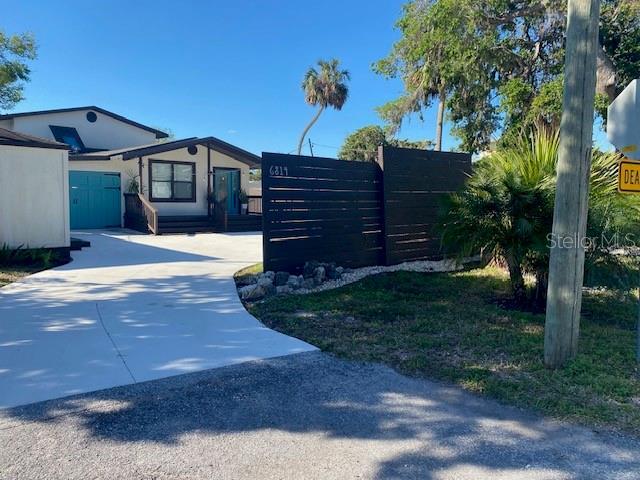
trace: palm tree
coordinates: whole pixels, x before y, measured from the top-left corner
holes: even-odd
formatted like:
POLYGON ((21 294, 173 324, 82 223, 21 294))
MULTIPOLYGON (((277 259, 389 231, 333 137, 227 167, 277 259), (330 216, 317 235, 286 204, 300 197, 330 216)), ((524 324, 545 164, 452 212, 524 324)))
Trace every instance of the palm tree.
POLYGON ((302 88, 305 94, 305 101, 310 105, 319 107, 317 112, 303 131, 298 145, 297 154, 301 154, 302 146, 305 138, 308 132, 318 119, 322 112, 328 107, 332 107, 337 110, 341 110, 348 97, 348 88, 346 83, 350 78, 350 73, 346 70, 341 70, 338 59, 332 59, 328 61, 318 60, 319 71, 312 67, 306 72, 304 79, 302 83, 302 88))
MULTIPOLYGON (((528 301, 524 278, 527 273, 535 277, 536 285, 531 300, 541 308, 545 303, 552 224, 559 139, 557 131, 540 129, 529 136, 520 136, 515 142, 478 161, 464 189, 448 198, 446 204, 446 211, 441 224, 443 245, 450 252, 464 257, 482 251, 487 258, 507 267, 513 296, 520 304, 528 301)), ((622 195, 617 192, 617 154, 597 152, 593 153, 590 177, 589 206, 587 233, 588 239, 610 239, 617 235, 637 235, 640 218, 639 202, 635 197, 622 195)), ((615 259, 606 243, 596 241, 585 246, 587 269, 604 260, 613 265, 615 259)))

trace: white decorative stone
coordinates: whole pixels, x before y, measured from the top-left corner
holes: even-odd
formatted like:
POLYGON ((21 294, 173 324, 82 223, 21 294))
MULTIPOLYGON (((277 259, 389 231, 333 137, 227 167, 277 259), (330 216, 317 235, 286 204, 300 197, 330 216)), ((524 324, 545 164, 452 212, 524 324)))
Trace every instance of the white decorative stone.
POLYGON ((265 296, 265 291, 263 287, 258 284, 252 284, 247 286, 246 286, 239 289, 240 299, 247 301, 253 301, 261 299, 265 296))

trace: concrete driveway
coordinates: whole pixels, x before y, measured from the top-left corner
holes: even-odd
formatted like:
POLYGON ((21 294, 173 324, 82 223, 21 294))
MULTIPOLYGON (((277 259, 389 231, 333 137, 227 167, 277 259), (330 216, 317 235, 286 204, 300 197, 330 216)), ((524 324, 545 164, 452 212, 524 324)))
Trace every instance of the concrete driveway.
POLYGON ((74 236, 91 241, 91 247, 73 253, 73 261, 65 266, 36 274, 0 289, 0 407, 8 407, 253 360, 313 350, 313 346, 266 328, 246 312, 237 297, 232 276, 235 271, 261 260, 261 234, 210 234, 162 236, 154 237, 121 231, 95 232, 74 232, 74 236))

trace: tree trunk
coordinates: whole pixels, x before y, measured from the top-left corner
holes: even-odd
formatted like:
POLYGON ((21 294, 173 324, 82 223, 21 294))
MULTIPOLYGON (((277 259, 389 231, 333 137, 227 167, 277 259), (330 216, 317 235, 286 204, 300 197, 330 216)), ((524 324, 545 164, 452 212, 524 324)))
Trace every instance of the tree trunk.
POLYGON ((308 132, 318 119, 324 109, 325 108, 321 106, 318 110, 316 114, 305 128, 302 134, 298 145, 297 154, 301 156, 302 147, 305 137, 306 136, 308 132))
POLYGON ((533 299, 535 307, 543 309, 546 303, 548 284, 548 271, 545 269, 539 269, 536 273, 536 285, 534 299, 533 299))
POLYGON ((506 259, 510 280, 511 288, 514 298, 519 305, 523 305, 525 301, 526 297, 525 283, 520 263, 518 260, 510 256, 506 258, 506 259))
POLYGON ((597 70, 596 93, 607 95, 609 102, 612 102, 616 96, 616 74, 614 64, 601 45, 598 45, 596 66, 597 70))
POLYGON ((435 146, 435 151, 441 151, 442 147, 443 125, 445 108, 446 100, 446 90, 444 84, 440 84, 439 99, 437 115, 436 133, 435 146))
POLYGON ((544 362, 547 367, 559 368, 576 355, 577 351, 584 271, 584 238, 586 230, 593 125, 594 101, 596 82, 596 54, 598 43, 599 0, 568 0, 563 106, 560 131, 555 202, 552 233, 553 245, 550 251, 550 258, 544 348, 544 362))

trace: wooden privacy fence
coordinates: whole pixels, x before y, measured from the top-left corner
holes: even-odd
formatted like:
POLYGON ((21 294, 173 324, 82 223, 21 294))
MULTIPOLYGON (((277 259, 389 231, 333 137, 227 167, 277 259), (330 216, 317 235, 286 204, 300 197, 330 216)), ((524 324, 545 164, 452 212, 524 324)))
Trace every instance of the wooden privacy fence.
POLYGON ((385 247, 386 264, 390 265, 410 261, 431 258, 440 254, 440 238, 434 228, 438 219, 443 195, 447 195, 460 189, 471 171, 471 158, 470 154, 412 149, 388 148, 380 148, 378 154, 378 162, 383 170, 383 187, 385 247))
POLYGON ((454 153, 380 147, 377 163, 345 161, 325 158, 266 153, 262 157, 263 254, 265 270, 299 271, 307 260, 331 262, 347 267, 400 263, 404 261, 431 258, 439 255, 440 245, 433 228, 436 221, 441 196, 460 188, 471 169, 470 155, 454 153))

